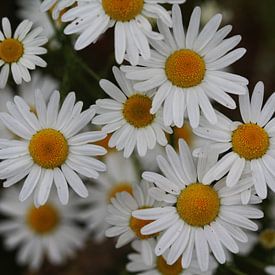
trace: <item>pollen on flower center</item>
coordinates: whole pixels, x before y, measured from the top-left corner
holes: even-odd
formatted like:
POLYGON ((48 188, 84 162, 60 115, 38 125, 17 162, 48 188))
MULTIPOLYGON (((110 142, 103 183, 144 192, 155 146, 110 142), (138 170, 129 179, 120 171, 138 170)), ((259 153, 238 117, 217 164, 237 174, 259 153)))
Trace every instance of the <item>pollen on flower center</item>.
POLYGON ((149 125, 154 121, 155 115, 151 114, 150 110, 152 106, 152 100, 147 96, 139 94, 135 94, 127 99, 128 100, 124 103, 123 114, 124 117, 127 122, 137 128, 141 128, 145 127, 149 125))
POLYGON ((45 205, 38 207, 40 208, 31 207, 26 217, 26 221, 29 227, 34 231, 39 234, 46 234, 54 230, 59 223, 60 219, 58 211, 51 205, 49 204, 45 204, 45 205))
POLYGON ((187 122, 185 122, 183 127, 179 128, 175 127, 173 127, 173 144, 177 151, 178 149, 178 143, 179 139, 184 139, 189 146, 193 144, 192 143, 193 133, 189 123, 187 122))
POLYGON ((247 160, 250 160, 260 158, 266 153, 268 149, 270 144, 269 137, 266 131, 261 127, 256 124, 249 123, 247 124, 243 124, 238 127, 234 132, 233 130, 232 139, 232 147, 233 151, 239 155, 247 160))
POLYGON ((11 38, 10 38, 3 40, 0 44, 0 57, 4 62, 9 63, 17 62, 23 55, 24 51, 24 49, 23 45, 19 40, 11 38))
POLYGON ((171 81, 173 85, 183 88, 187 88, 191 87, 196 86, 201 83, 204 78, 206 68, 205 63, 203 59, 200 55, 193 51, 188 49, 182 49, 174 52, 167 58, 165 66, 165 70, 167 78, 171 81))
POLYGON ((177 200, 176 208, 179 215, 184 221, 190 225, 194 226, 199 227, 209 224, 214 221, 217 216, 219 212, 220 206, 220 200, 216 191, 212 187, 198 183, 193 183, 182 190, 177 200))
POLYGON ((68 154, 69 150, 68 143, 62 133, 54 129, 48 128, 39 131, 34 135, 32 137, 29 144, 29 151, 32 158, 35 163, 44 168, 49 169, 53 169, 62 165, 66 161, 68 154))
POLYGON ((172 265, 168 265, 166 261, 163 257, 164 256, 158 256, 157 259, 156 264, 157 270, 158 270, 160 274, 165 275, 180 275, 183 270, 181 263, 181 257, 179 257, 177 261, 173 264, 172 265))
POLYGON ((122 192, 129 192, 127 193, 132 194, 132 188, 131 184, 130 184, 126 182, 117 184, 111 188, 108 194, 108 201, 109 201, 116 196, 117 193, 122 192))
POLYGON ((114 20, 121 21, 126 22, 124 21, 129 21, 133 19, 138 15, 140 14, 143 8, 144 4, 144 0, 102 0, 102 4, 103 8, 107 15, 108 15, 114 20))

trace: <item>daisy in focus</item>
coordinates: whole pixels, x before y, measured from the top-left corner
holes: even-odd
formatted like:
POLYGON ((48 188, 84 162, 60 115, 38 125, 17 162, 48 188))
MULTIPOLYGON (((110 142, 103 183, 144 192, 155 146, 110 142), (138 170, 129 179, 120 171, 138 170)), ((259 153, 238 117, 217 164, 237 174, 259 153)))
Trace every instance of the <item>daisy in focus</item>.
POLYGON ((194 8, 186 34, 183 28, 182 15, 178 5, 174 5, 172 11, 173 27, 171 31, 162 21, 158 20, 158 27, 161 33, 164 37, 164 41, 150 41, 153 47, 151 54, 152 58, 146 62, 142 57, 138 67, 126 66, 122 66, 122 70, 126 72, 126 76, 128 79, 140 81, 134 85, 135 90, 142 91, 146 91, 157 88, 150 112, 154 115, 164 102, 164 108, 163 113, 165 126, 174 124, 179 128, 183 125, 185 111, 193 129, 199 125, 200 114, 200 110, 209 122, 213 124, 217 123, 217 118, 210 101, 212 99, 225 106, 232 109, 236 108, 235 101, 227 94, 246 94, 248 81, 241 76, 222 71, 225 69, 243 56, 246 51, 243 47, 230 51, 241 41, 241 36, 237 35, 226 39, 225 38, 233 28, 229 25, 218 30, 222 17, 220 14, 215 15, 204 27, 199 33, 201 10, 199 7, 194 8))
POLYGON ((115 197, 117 193, 122 192, 127 192, 132 195, 133 189, 133 185, 138 183, 137 171, 136 170, 133 161, 130 159, 125 159, 121 152, 112 152, 105 155, 104 161, 106 164, 106 169, 108 172, 100 175, 98 179, 92 182, 96 184, 89 188, 90 196, 83 202, 88 205, 87 209, 83 210, 80 215, 82 220, 86 223, 89 230, 95 233, 95 239, 99 241, 103 240, 105 236, 105 231, 111 226, 105 222, 105 218, 107 215, 107 208, 111 201, 111 199, 115 197))
POLYGON ((127 53, 127 58, 133 66, 138 63, 140 54, 147 61, 151 56, 149 44, 149 38, 155 41, 163 40, 163 36, 156 32, 152 31, 152 27, 147 17, 156 18, 162 21, 165 26, 172 27, 172 21, 169 12, 159 4, 170 3, 170 4, 179 3, 184 3, 186 0, 123 0, 86 0, 78 1, 77 7, 71 9, 62 16, 62 21, 67 22, 72 21, 64 30, 65 34, 81 33, 75 44, 75 49, 80 50, 97 41, 100 36, 110 28, 114 27, 115 39, 114 37, 115 51, 115 56, 117 63, 121 64, 125 58, 125 53, 127 53))
POLYGON ((86 239, 86 235, 80 227, 76 223, 77 217, 79 210, 76 206, 77 200, 75 197, 71 204, 65 207, 60 205, 57 196, 51 195, 47 204, 38 208, 34 206, 32 200, 29 199, 22 203, 17 200, 18 191, 15 187, 4 191, 0 203, 0 211, 2 215, 6 216, 6 219, 0 223, 0 233, 4 238, 4 242, 8 250, 17 248, 17 262, 23 265, 27 265, 32 269, 38 269, 42 265, 45 258, 53 265, 62 264, 66 259, 74 256, 76 251, 83 247, 86 239))
POLYGON ((109 141, 109 147, 116 147, 117 150, 124 150, 124 157, 128 158, 133 152, 136 146, 139 156, 145 156, 148 149, 153 149, 157 143, 164 147, 167 143, 165 132, 170 133, 172 132, 171 128, 164 126, 162 118, 162 110, 154 114, 149 113, 152 105, 152 96, 154 91, 139 92, 133 89, 134 82, 125 79, 125 74, 115 67, 114 66, 113 71, 115 78, 118 83, 120 88, 116 86, 111 82, 107 80, 101 80, 100 83, 101 88, 112 98, 110 99, 98 99, 96 102, 96 112, 99 114, 93 119, 93 123, 97 125, 104 125, 102 131, 109 133, 113 133, 109 141))
POLYGON ((206 122, 198 128, 194 130, 195 134, 214 142, 209 146, 220 154, 226 153, 204 176, 203 181, 207 184, 218 178, 223 176, 228 173, 226 180, 226 184, 230 187, 236 185, 246 166, 252 174, 252 178, 257 194, 264 200, 267 196, 267 184, 275 192, 275 156, 274 152, 275 144, 274 140, 275 134, 275 118, 272 119, 275 109, 275 96, 274 92, 263 107, 264 86, 262 82, 258 82, 255 87, 250 101, 248 94, 239 96, 239 100, 240 110, 243 122, 234 122, 218 112, 218 123, 214 126, 206 122))
POLYGON ((111 199, 111 203, 108 207, 108 214, 106 218, 106 222, 112 226, 106 230, 105 235, 108 237, 118 237, 116 245, 116 248, 119 248, 129 243, 130 242, 138 239, 141 240, 141 253, 144 260, 148 265, 152 264, 153 259, 153 255, 150 244, 150 239, 158 235, 158 231, 156 234, 146 235, 142 234, 140 230, 144 226, 152 222, 152 220, 142 220, 132 217, 132 212, 138 209, 152 209, 156 204, 155 200, 149 195, 149 189, 153 186, 147 182, 143 181, 139 184, 134 185, 132 191, 132 195, 128 192, 121 192, 117 193, 115 197, 111 199))
POLYGON ((199 269, 197 260, 193 258, 188 269, 183 269, 181 265, 181 261, 180 257, 173 265, 168 265, 164 256, 155 256, 154 251, 156 244, 156 242, 153 238, 150 242, 150 245, 153 256, 153 261, 151 265, 146 264, 141 255, 141 242, 137 241, 133 242, 132 246, 136 252, 128 255, 130 262, 127 264, 126 269, 131 272, 138 272, 137 275, 186 275, 184 274, 193 275, 210 275, 214 274, 217 267, 217 262, 211 256, 210 258, 209 269, 205 272, 203 272, 199 269))
POLYGON ((48 38, 42 35, 41 34, 43 30, 40 26, 32 30, 31 29, 33 24, 30 20, 25 20, 20 23, 16 29, 13 36, 12 35, 11 25, 9 19, 5 17, 2 20, 2 28, 3 32, 0 30, 0 67, 2 67, 0 74, 0 88, 5 88, 10 72, 11 71, 14 80, 16 84, 21 84, 23 79, 26 82, 30 82, 31 78, 29 70, 34 70, 36 66, 42 67, 46 67, 47 63, 41 58, 38 56, 47 53, 46 49, 41 46, 48 42, 48 38))
MULTIPOLYGON (((226 260, 224 248, 234 253, 239 253, 239 248, 236 241, 247 242, 247 237, 243 229, 254 231, 258 229, 258 225, 249 219, 258 219, 263 217, 263 212, 256 208, 246 205, 242 205, 240 191, 247 189, 250 185, 251 179, 247 178, 241 179, 236 187, 228 188, 223 179, 213 185, 206 185, 202 180, 209 167, 217 160, 211 153, 200 157, 196 168, 190 151, 185 141, 179 140, 179 154, 169 145, 166 146, 166 150, 167 158, 160 156, 157 160, 163 175, 152 172, 143 172, 143 179, 153 183, 157 186, 149 190, 150 195, 159 201, 173 203, 173 206, 158 207, 133 211, 132 215, 136 218, 147 221, 153 221, 141 229, 141 234, 146 235, 154 234, 158 232, 162 232, 155 249, 156 256, 166 255, 167 265, 173 265, 181 256, 181 263, 183 270, 189 267, 193 257, 193 249, 196 256, 201 271, 207 271, 209 266, 209 258, 211 251, 219 263, 223 264, 226 260)), ((257 204, 262 201, 252 193, 248 204, 257 204)))
POLYGON ((2 139, 0 142, 0 157, 3 161, 0 164, 0 178, 4 180, 3 186, 8 187, 20 181, 26 177, 19 196, 20 201, 25 201, 34 191, 34 203, 37 207, 46 203, 54 182, 61 203, 67 204, 69 199, 69 193, 68 184, 80 197, 88 197, 88 191, 78 174, 91 178, 97 178, 99 175, 98 171, 105 171, 105 165, 93 156, 103 155, 107 152, 104 148, 90 143, 104 138, 106 135, 99 131, 95 131, 79 133, 90 121, 94 115, 94 111, 91 108, 82 112, 83 102, 75 102, 75 93, 72 92, 68 94, 59 110, 60 95, 58 91, 53 92, 47 105, 41 93, 38 89, 35 94, 35 105, 36 115, 32 112, 26 102, 19 96, 14 96, 14 102, 7 102, 7 108, 10 113, 0 113, 0 118, 5 125, 9 130, 20 138, 20 140, 8 140, 2 139))

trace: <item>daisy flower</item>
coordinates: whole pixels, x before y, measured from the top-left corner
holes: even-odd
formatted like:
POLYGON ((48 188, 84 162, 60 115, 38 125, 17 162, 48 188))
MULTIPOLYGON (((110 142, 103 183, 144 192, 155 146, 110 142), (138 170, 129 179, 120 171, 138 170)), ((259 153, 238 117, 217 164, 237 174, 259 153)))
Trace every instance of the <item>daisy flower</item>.
POLYGON ((90 143, 103 138, 105 134, 99 131, 79 133, 90 121, 94 114, 94 112, 91 108, 81 113, 83 102, 75 102, 75 95, 73 92, 69 93, 64 101, 59 111, 59 105, 60 95, 58 91, 53 92, 47 105, 39 89, 35 94, 35 106, 36 114, 30 111, 30 108, 24 100, 18 96, 14 96, 14 102, 8 102, 7 106, 9 113, 0 113, 0 118, 7 128, 16 135, 22 139, 18 140, 6 140, 2 139, 0 142, 0 157, 3 161, 0 164, 0 178, 4 180, 3 187, 8 187, 18 182, 26 177, 18 199, 22 201, 26 200, 34 191, 34 202, 36 206, 45 205, 54 182, 60 200, 63 204, 67 204, 69 199, 68 184, 80 197, 87 197, 88 193, 87 189, 78 175, 78 173, 87 177, 95 178, 99 175, 97 171, 105 171, 105 164, 92 157, 98 155, 103 155, 107 152, 104 148, 90 143))
POLYGON ((265 272, 270 275, 274 275, 275 273, 275 266, 266 266, 265 268, 265 272))
POLYGON ((17 188, 11 188, 4 191, 0 203, 0 210, 1 214, 7 217, 4 221, 2 220, 0 226, 0 232, 3 236, 7 249, 17 249, 17 263, 27 265, 32 269, 37 269, 42 265, 45 258, 52 264, 56 265, 62 263, 68 258, 74 256, 75 252, 84 246, 86 235, 80 227, 76 223, 79 210, 76 206, 77 202, 76 198, 73 199, 71 204, 65 207, 59 204, 58 198, 54 195, 51 195, 47 204, 38 208, 34 206, 32 200, 29 199, 24 202, 19 202, 17 198, 18 194, 17 188))
POLYGON ((20 23, 16 29, 13 36, 12 35, 11 25, 9 19, 5 17, 2 20, 2 28, 4 32, 0 31, 0 67, 2 67, 0 74, 0 89, 5 87, 11 70, 13 78, 16 84, 21 84, 23 80, 27 82, 31 82, 31 77, 29 71, 35 69, 36 66, 42 67, 46 67, 47 63, 41 58, 38 55, 44 54, 48 51, 42 47, 48 40, 44 35, 40 35, 43 29, 40 27, 36 28, 31 31, 32 26, 32 22, 28 20, 25 20, 20 23))
POLYGON ((163 36, 158 33, 152 31, 152 27, 147 17, 157 18, 162 21, 165 26, 172 26, 172 22, 168 11, 158 4, 161 3, 182 3, 186 1, 182 0, 128 0, 124 1, 118 0, 87 0, 83 1, 78 1, 77 7, 71 9, 62 16, 62 21, 67 22, 72 21, 64 30, 65 34, 81 33, 75 44, 75 49, 80 50, 97 41, 101 34, 105 33, 107 29, 114 27, 115 36, 114 40, 115 48, 115 57, 118 64, 122 63, 126 53, 131 64, 138 64, 139 54, 145 59, 149 59, 150 55, 149 38, 155 41, 163 39, 163 36))
POLYGON ((135 252, 128 255, 129 261, 131 262, 127 264, 126 269, 130 272, 139 272, 136 274, 141 275, 186 275, 184 274, 193 275, 210 275, 214 274, 217 267, 217 262, 210 256, 210 262, 208 270, 209 271, 203 272, 198 268, 198 263, 196 259, 192 258, 189 268, 183 269, 181 265, 181 261, 180 257, 173 265, 168 265, 166 261, 165 256, 155 256, 154 251, 156 244, 156 242, 153 238, 150 242, 150 246, 153 256, 153 260, 151 265, 147 265, 141 256, 141 242, 137 240, 132 245, 135 251, 135 252))
POLYGON ((113 70, 114 76, 120 87, 120 89, 111 82, 107 80, 100 80, 100 87, 113 99, 100 99, 96 101, 97 111, 98 115, 93 119, 93 123, 97 125, 104 125, 102 130, 107 133, 113 133, 109 141, 109 147, 116 147, 117 150, 124 150, 124 155, 127 159, 131 154, 136 146, 137 151, 140 156, 145 156, 148 149, 153 149, 157 143, 164 146, 168 143, 164 132, 172 133, 170 127, 165 127, 162 120, 162 112, 161 110, 154 115, 149 112, 152 105, 152 100, 151 98, 154 91, 149 91, 141 92, 134 90, 132 81, 127 80, 124 74, 118 68, 114 67, 113 70))
POLYGON ((158 88, 153 100, 151 111, 152 114, 156 113, 164 101, 164 109, 163 113, 165 125, 170 125, 174 123, 178 128, 182 127, 184 120, 184 114, 186 109, 190 123, 193 128, 198 126, 200 115, 200 109, 206 118, 214 125, 217 121, 216 115, 210 101, 211 98, 233 110, 236 106, 234 100, 226 93, 239 94, 246 94, 248 81, 244 78, 238 75, 222 71, 243 56, 246 51, 243 47, 230 51, 242 40, 239 35, 224 39, 231 30, 232 26, 226 26, 218 31, 222 18, 220 14, 215 15, 205 26, 199 33, 201 9, 197 6, 193 11, 186 34, 183 28, 182 17, 180 9, 178 5, 174 5, 172 11, 173 29, 171 30, 159 20, 158 25, 160 32, 164 37, 164 41, 151 42, 154 49, 150 51, 152 58, 148 61, 141 59, 139 66, 134 67, 130 66, 122 66, 122 70, 126 72, 126 77, 130 79, 140 81, 134 85, 135 90, 141 91, 145 91, 158 88))
MULTIPOLYGON (((154 197, 161 201, 173 203, 173 206, 158 207, 133 211, 132 215, 136 218, 147 221, 153 221, 141 229, 141 234, 146 235, 154 234, 158 232, 162 232, 155 249, 156 256, 167 254, 167 264, 172 265, 182 256, 181 263, 183 268, 189 268, 192 258, 193 250, 195 250, 199 266, 202 271, 207 271, 209 264, 209 257, 211 250, 219 263, 223 264, 226 260, 224 248, 234 253, 238 253, 239 249, 236 240, 243 242, 247 242, 247 237, 242 228, 254 231, 258 229, 258 225, 250 220, 263 217, 262 211, 247 205, 241 205, 240 191, 247 189, 250 184, 251 179, 247 178, 242 179, 237 186, 230 188, 227 187, 223 179, 212 186, 204 184, 202 180, 204 175, 208 168, 216 159, 211 153, 199 158, 197 168, 196 168, 190 151, 184 140, 180 140, 179 145, 179 154, 169 145, 166 146, 167 159, 161 156, 157 159, 160 168, 164 176, 160 174, 152 172, 143 172, 143 178, 153 183, 157 186, 148 191, 154 197)), ((250 198, 249 204, 261 203, 261 200, 253 194, 250 198)))
POLYGON ((87 224, 89 230, 94 231, 96 240, 100 241, 104 239, 105 235, 105 231, 111 226, 103 220, 107 215, 107 208, 111 201, 111 198, 114 198, 118 192, 122 192, 124 191, 132 194, 133 190, 133 184, 137 183, 138 181, 137 173, 134 164, 130 158, 126 160, 120 152, 113 152, 107 154, 104 159, 108 173, 101 174, 98 179, 93 181, 95 184, 94 186, 89 188, 89 192, 91 195, 83 202, 89 205, 88 206, 87 209, 82 211, 80 215, 82 220, 87 224))
POLYGON ((106 222, 112 226, 106 230, 105 235, 108 237, 118 237, 116 248, 119 248, 127 244, 132 241, 137 239, 141 240, 141 253, 144 260, 147 264, 151 264, 153 260, 153 254, 151 250, 150 243, 149 239, 157 236, 157 234, 147 235, 143 235, 140 230, 143 226, 152 222, 153 221, 146 221, 142 220, 132 217, 132 212, 138 209, 151 208, 155 206, 155 200, 149 196, 149 190, 152 185, 146 182, 142 181, 140 185, 136 185, 133 187, 132 194, 125 192, 126 191, 117 193, 115 197, 111 199, 111 203, 108 207, 108 214, 106 218, 106 222))
POLYGON ((264 86, 262 82, 258 82, 254 89, 250 103, 249 95, 243 95, 239 97, 240 110, 243 122, 233 122, 222 114, 218 113, 218 122, 215 126, 205 123, 193 131, 196 133, 196 134, 213 142, 212 149, 226 154, 204 175, 203 182, 209 183, 213 180, 223 176, 227 173, 226 182, 228 186, 235 186, 243 173, 244 168, 247 166, 252 174, 252 179, 257 193, 263 200, 267 195, 267 185, 275 192, 275 155, 274 151, 275 145, 275 118, 271 119, 275 110, 275 93, 270 97, 262 109, 264 90, 264 86))

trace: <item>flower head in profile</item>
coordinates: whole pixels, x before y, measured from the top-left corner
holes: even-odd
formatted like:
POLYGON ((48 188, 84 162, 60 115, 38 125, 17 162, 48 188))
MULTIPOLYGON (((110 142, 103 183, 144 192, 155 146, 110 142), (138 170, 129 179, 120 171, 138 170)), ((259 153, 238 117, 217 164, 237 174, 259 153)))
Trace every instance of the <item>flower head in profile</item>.
MULTIPOLYGON (((226 179, 226 183, 229 187, 237 184, 239 179, 243 174, 245 169, 252 173, 252 178, 257 194, 263 199, 267 197, 267 185, 275 192, 275 159, 274 148, 275 144, 274 140, 275 134, 275 118, 272 119, 275 109, 275 96, 274 92, 263 107, 264 87, 263 82, 258 82, 255 87, 250 101, 248 94, 239 97, 240 110, 243 122, 234 122, 218 112, 218 123, 214 126, 204 121, 204 123, 193 132, 198 135, 211 141, 210 148, 220 154, 225 153, 224 155, 206 174, 203 181, 208 183, 217 178, 223 176, 228 173, 226 179)), ((248 190, 247 194, 244 198, 244 202, 248 201, 250 192, 248 190)))
POLYGON ((30 82, 31 78, 29 70, 34 70, 36 66, 42 67, 46 67, 47 63, 43 59, 38 56, 44 54, 48 51, 42 47, 48 40, 46 36, 40 35, 43 30, 40 26, 32 30, 31 29, 33 24, 30 20, 25 20, 20 23, 16 29, 13 35, 12 34, 11 25, 9 19, 5 17, 2 20, 2 28, 3 32, 0 30, 0 65, 1 69, 0 76, 0 88, 5 88, 10 72, 11 71, 14 80, 16 84, 21 84, 23 79, 26 82, 30 82))
POLYGON ((227 67, 242 57, 246 51, 243 47, 231 51, 241 41, 241 36, 237 35, 229 38, 225 38, 231 30, 232 26, 225 26, 218 31, 222 18, 220 14, 215 15, 204 27, 199 33, 201 11, 200 7, 196 7, 192 13, 187 32, 184 31, 181 12, 178 5, 174 5, 172 11, 173 27, 171 31, 162 21, 158 20, 158 25, 160 32, 164 37, 164 41, 151 41, 153 48, 151 51, 152 58, 148 60, 141 59, 138 66, 134 67, 130 66, 122 66, 122 70, 126 72, 126 78, 138 81, 134 86, 135 90, 144 91, 157 88, 157 91, 153 99, 151 113, 154 115, 164 102, 164 109, 163 113, 165 126, 174 124, 180 128, 184 122, 184 115, 186 111, 192 128, 196 128, 199 124, 200 114, 200 109, 208 121, 213 124, 217 123, 217 118, 210 101, 212 99, 233 110, 236 106, 234 100, 227 94, 246 94, 248 81, 244 78, 238 75, 230 73, 224 71, 227 67))
POLYGON ((172 26, 172 21, 168 11, 162 7, 159 3, 182 3, 186 0, 157 0, 153 1, 149 0, 86 0, 77 2, 77 6, 71 9, 62 16, 62 20, 66 22, 72 21, 64 30, 66 34, 81 33, 75 44, 75 49, 80 50, 97 41, 101 34, 105 33, 109 28, 114 27, 115 37, 115 55, 117 63, 122 63, 126 53, 131 64, 138 64, 139 54, 146 60, 150 58, 149 38, 155 41, 161 40, 163 36, 156 32, 152 31, 152 27, 147 17, 157 18, 162 21, 165 26, 172 26))
POLYGON ((34 202, 36 206, 45 205, 53 185, 55 184, 60 201, 64 204, 68 203, 69 196, 68 185, 81 197, 88 197, 88 192, 86 187, 78 174, 91 178, 95 178, 99 176, 98 171, 105 171, 105 165, 93 157, 99 155, 104 155, 107 151, 102 147, 90 143, 92 143, 105 137, 104 133, 97 131, 79 133, 92 119, 94 112, 91 108, 82 112, 83 102, 75 102, 75 93, 72 92, 68 94, 59 110, 60 95, 58 91, 53 92, 47 105, 39 89, 35 94, 35 106, 36 114, 32 112, 26 102, 19 96, 14 96, 14 102, 7 102, 7 108, 9 113, 0 113, 1 120, 10 131, 20 138, 19 140, 0 140, 0 157, 3 161, 0 164, 0 178, 4 180, 3 187, 8 187, 24 179, 25 179, 19 197, 22 202, 34 192, 34 202))

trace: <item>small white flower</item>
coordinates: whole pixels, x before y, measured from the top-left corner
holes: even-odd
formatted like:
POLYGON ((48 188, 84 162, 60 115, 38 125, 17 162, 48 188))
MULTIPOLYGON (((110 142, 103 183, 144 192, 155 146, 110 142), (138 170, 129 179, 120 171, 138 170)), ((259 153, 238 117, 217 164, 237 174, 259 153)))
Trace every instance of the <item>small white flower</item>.
POLYGON ((152 104, 152 94, 154 91, 141 92, 134 90, 132 81, 126 80, 124 73, 114 66, 113 71, 116 80, 121 88, 119 88, 111 82, 107 80, 101 80, 100 85, 102 88, 112 99, 100 99, 96 101, 97 111, 98 115, 93 119, 93 123, 97 125, 106 125, 101 129, 107 133, 113 133, 109 143, 110 148, 115 147, 119 150, 124 150, 124 156, 129 158, 136 146, 139 156, 145 156, 148 149, 153 149, 157 143, 164 146, 168 143, 164 132, 172 133, 171 127, 165 127, 162 120, 162 114, 161 110, 154 115, 149 112, 152 104))
POLYGON ((265 272, 270 275, 275 275, 275 266, 268 266, 265 268, 265 272))
MULTIPOLYGON (((194 133, 213 142, 209 147, 221 154, 226 153, 206 174, 203 179, 204 183, 208 183, 227 174, 226 183, 229 186, 235 186, 243 173, 244 168, 247 167, 248 171, 252 173, 252 179, 257 193, 263 200, 267 195, 267 184, 275 192, 275 155, 274 151, 275 141, 275 118, 271 119, 275 110, 275 96, 274 92, 262 108, 264 92, 264 86, 262 82, 258 82, 253 92, 250 103, 249 95, 243 95, 239 97, 240 110, 243 122, 234 122, 223 115, 217 112, 218 118, 218 123, 214 126, 204 121, 201 126, 194 130, 194 133)), ((249 199, 249 189, 244 199, 244 202, 249 199)))
MULTIPOLYGON (((133 211, 132 215, 138 219, 151 220, 152 222, 141 229, 141 234, 148 235, 159 232, 163 232, 156 246, 155 251, 157 257, 167 252, 167 264, 173 264, 182 256, 181 262, 183 268, 189 268, 192 258, 193 250, 195 250, 199 266, 202 271, 208 271, 209 257, 211 250, 219 263, 223 264, 226 260, 224 248, 234 253, 239 253, 239 248, 236 241, 247 242, 247 237, 242 228, 254 231, 258 229, 258 225, 250 220, 263 217, 263 212, 251 206, 241 204, 241 197, 240 192, 247 189, 250 185, 251 178, 242 178, 237 186, 230 188, 227 187, 223 179, 211 187, 203 182, 203 178, 208 169, 216 160, 215 154, 208 154, 199 158, 197 167, 196 168, 190 151, 186 143, 182 140, 179 141, 179 154, 169 145, 166 146, 167 158, 160 156, 157 159, 160 168, 164 176, 153 172, 143 172, 144 179, 154 183, 157 186, 149 190, 150 195, 161 202, 162 201, 171 203, 175 206, 168 206, 148 209, 144 209, 133 211)), ((259 198, 253 194, 250 199, 249 204, 256 204, 262 202, 259 198)))
POLYGON ((40 35, 43 29, 40 27, 31 30, 33 24, 30 20, 25 20, 20 23, 16 29, 13 36, 12 35, 11 25, 8 18, 2 18, 2 28, 4 32, 0 31, 0 67, 2 67, 0 74, 0 89, 5 87, 11 70, 13 78, 16 84, 21 84, 23 80, 27 82, 31 81, 29 70, 34 70, 36 66, 42 67, 46 67, 47 63, 37 55, 45 54, 48 51, 42 47, 48 40, 45 36, 40 35))
POLYGON ((0 203, 0 213, 8 218, 0 223, 0 234, 3 235, 5 244, 8 249, 18 248, 17 261, 20 264, 29 265, 31 269, 37 269, 42 265, 45 258, 53 264, 57 265, 62 263, 68 258, 73 257, 76 251, 84 246, 87 234, 76 224, 79 209, 76 207, 77 199, 73 198, 72 203, 66 207, 61 205, 58 200, 57 196, 51 195, 47 204, 36 209, 31 199, 24 202, 19 202, 17 198, 18 194, 18 188, 11 188, 4 191, 0 203))
POLYGON ((58 196, 63 204, 67 203, 69 198, 68 183, 80 197, 87 197, 88 193, 87 189, 78 175, 78 173, 87 177, 95 178, 99 175, 97 171, 105 171, 105 165, 93 157, 97 155, 103 155, 107 152, 104 148, 90 143, 104 138, 106 135, 99 131, 79 133, 92 119, 94 112, 91 108, 81 113, 83 104, 84 103, 80 102, 75 103, 75 94, 72 92, 67 95, 59 111, 60 95, 58 91, 53 92, 47 105, 39 89, 35 94, 35 105, 36 115, 32 112, 26 102, 19 96, 14 96, 14 102, 8 102, 7 106, 9 113, 0 113, 0 118, 7 128, 16 135, 22 139, 18 140, 0 140, 0 157, 3 161, 0 164, 0 178, 6 181, 3 182, 4 187, 8 187, 18 182, 26 177, 19 198, 22 202, 26 199, 34 192, 34 202, 36 206, 45 205, 54 182, 57 189, 58 196))
POLYGON ((182 17, 180 9, 178 5, 174 5, 172 11, 173 29, 171 30, 159 20, 158 25, 160 32, 164 37, 165 41, 150 41, 153 47, 151 54, 152 58, 148 60, 140 59, 139 66, 135 67, 131 66, 122 66, 122 70, 126 72, 126 77, 140 82, 134 85, 135 90, 141 91, 145 91, 158 88, 153 100, 151 111, 152 114, 156 113, 164 102, 164 108, 163 113, 165 126, 174 124, 178 127, 183 127, 185 110, 187 110, 188 118, 192 127, 195 128, 199 125, 200 113, 200 109, 207 120, 214 125, 217 121, 217 117, 209 99, 213 99, 227 107, 234 109, 236 106, 234 100, 226 93, 239 94, 246 94, 248 81, 241 76, 222 71, 227 67, 242 57, 246 51, 243 47, 230 51, 241 41, 241 36, 237 35, 226 39, 225 38, 232 28, 231 26, 226 26, 218 30, 222 17, 220 14, 215 15, 204 27, 199 33, 201 9, 197 6, 193 11, 186 34, 183 28, 182 17))
POLYGON ((138 63, 140 54, 145 60, 150 58, 149 38, 155 41, 164 38, 160 34, 152 31, 152 27, 149 21, 146 17, 158 18, 167 26, 172 26, 172 22, 168 11, 162 7, 159 3, 182 3, 186 0, 128 0, 124 1, 118 0, 88 0, 82 1, 78 0, 78 6, 71 9, 61 17, 64 22, 73 21, 64 30, 65 34, 81 33, 75 44, 75 49, 80 50, 97 41, 101 34, 105 33, 107 29, 114 27, 115 37, 115 55, 117 63, 121 64, 125 57, 125 53, 127 53, 130 63, 134 65, 138 63))
POLYGON ((138 272, 137 275, 161 275, 165 274, 166 275, 170 274, 185 275, 185 274, 192 275, 210 275, 214 274, 217 267, 217 262, 210 256, 209 268, 206 272, 202 272, 199 268, 197 259, 192 258, 189 268, 182 268, 181 261, 180 257, 173 265, 168 265, 166 261, 165 256, 156 256, 154 252, 156 245, 156 241, 153 239, 150 240, 150 247, 153 255, 153 259, 152 264, 148 265, 142 257, 141 250, 142 246, 141 245, 141 241, 137 240, 132 243, 132 247, 134 248, 135 252, 128 255, 129 261, 131 262, 127 264, 126 269, 131 272, 138 272))

